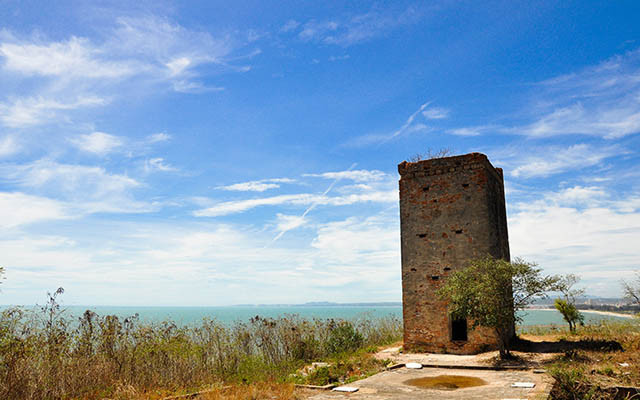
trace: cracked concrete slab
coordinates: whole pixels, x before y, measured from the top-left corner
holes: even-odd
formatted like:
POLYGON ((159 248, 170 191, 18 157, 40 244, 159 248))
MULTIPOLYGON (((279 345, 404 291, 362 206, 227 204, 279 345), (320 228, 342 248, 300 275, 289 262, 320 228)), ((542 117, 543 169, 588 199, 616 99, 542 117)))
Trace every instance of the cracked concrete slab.
POLYGON ((530 400, 547 399, 552 385, 552 378, 545 374, 535 374, 531 371, 505 371, 428 368, 417 370, 401 368, 394 370, 386 371, 356 382, 350 383, 349 386, 358 387, 358 391, 354 393, 322 392, 309 398, 315 400, 348 399, 362 399, 372 400, 395 399, 399 400, 410 399, 467 399, 471 400, 500 399, 526 399, 530 400), (452 390, 443 390, 410 386, 405 382, 411 379, 426 377, 434 377, 439 375, 455 375, 480 378, 488 383, 486 385, 452 390), (535 382, 535 388, 515 388, 510 386, 516 382, 535 382))

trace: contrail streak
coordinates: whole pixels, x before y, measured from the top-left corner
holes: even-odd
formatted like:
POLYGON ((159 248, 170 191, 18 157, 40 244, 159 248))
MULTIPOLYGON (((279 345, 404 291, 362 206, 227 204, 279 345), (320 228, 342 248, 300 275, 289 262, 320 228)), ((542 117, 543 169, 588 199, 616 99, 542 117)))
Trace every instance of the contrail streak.
POLYGON ((412 124, 416 117, 417 116, 428 107, 431 103, 432 102, 427 102, 423 104, 422 104, 419 109, 409 116, 406 122, 388 138, 384 141, 392 140, 391 139, 396 137, 401 134, 412 124))
MULTIPOLYGON (((333 188, 343 177, 340 176, 334 180, 329 186, 316 201, 315 201, 304 211, 300 217, 303 220, 309 212, 313 210, 319 203, 320 199, 327 195, 333 188)), ((281 231, 274 237, 270 243, 265 246, 265 249, 271 245, 281 238, 285 233, 294 228, 289 228, 291 229, 286 229, 281 231)), ((357 163, 353 163, 347 171, 351 171, 352 169, 356 167, 357 163)))

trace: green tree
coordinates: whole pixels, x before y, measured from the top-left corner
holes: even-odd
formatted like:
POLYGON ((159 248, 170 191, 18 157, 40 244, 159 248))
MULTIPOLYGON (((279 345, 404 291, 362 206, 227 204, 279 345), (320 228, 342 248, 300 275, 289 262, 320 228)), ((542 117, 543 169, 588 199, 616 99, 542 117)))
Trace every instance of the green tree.
POLYGON ((574 285, 581 279, 574 274, 569 274, 560 279, 557 289, 564 297, 555 299, 554 304, 555 308, 562 314, 563 318, 569 325, 570 332, 575 332, 578 323, 582 325, 584 324, 584 315, 578 311, 575 305, 576 298, 584 293, 584 289, 573 289, 574 285))
POLYGON ((519 259, 509 262, 505 260, 487 257, 470 261, 467 267, 452 274, 438 293, 442 299, 448 301, 450 311, 454 318, 469 318, 472 322, 472 329, 478 326, 488 327, 494 329, 498 338, 500 357, 504 359, 510 357, 509 345, 513 334, 513 326, 522 319, 515 312, 523 309, 536 299, 547 297, 546 292, 556 290, 561 277, 555 276, 543 276, 536 264, 519 259))

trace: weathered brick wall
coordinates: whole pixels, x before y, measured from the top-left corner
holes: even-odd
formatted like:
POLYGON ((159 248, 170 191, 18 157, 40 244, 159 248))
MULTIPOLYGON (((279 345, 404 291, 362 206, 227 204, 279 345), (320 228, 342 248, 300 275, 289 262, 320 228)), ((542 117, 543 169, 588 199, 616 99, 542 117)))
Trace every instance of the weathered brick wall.
POLYGON ((400 203, 404 336, 405 347, 410 350, 464 354, 469 354, 497 347, 497 338, 492 330, 481 328, 469 329, 467 341, 452 341, 449 315, 446 303, 440 300, 435 292, 453 271, 465 267, 468 260, 488 255, 509 260, 509 250, 502 170, 494 168, 484 154, 472 153, 466 155, 428 160, 412 163, 404 162, 398 165, 400 176, 400 203))

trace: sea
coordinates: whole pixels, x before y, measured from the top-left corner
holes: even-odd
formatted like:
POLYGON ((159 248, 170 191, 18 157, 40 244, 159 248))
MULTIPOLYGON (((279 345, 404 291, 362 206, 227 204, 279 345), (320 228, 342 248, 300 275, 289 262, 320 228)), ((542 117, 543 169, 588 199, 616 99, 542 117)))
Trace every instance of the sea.
MULTIPOLYGON (((402 306, 237 306, 215 307, 159 307, 89 306, 63 306, 64 311, 69 317, 74 318, 81 316, 87 308, 100 315, 114 315, 124 318, 137 314, 140 322, 155 323, 170 320, 181 326, 190 325, 196 325, 205 318, 216 320, 223 324, 231 325, 237 322, 248 322, 250 318, 258 316, 265 318, 275 318, 293 315, 308 319, 338 319, 351 320, 374 319, 392 316, 402 320, 402 306)), ((522 320, 521 326, 542 325, 566 325, 560 313, 553 309, 528 309, 520 313, 522 320)), ((628 318, 602 314, 586 311, 582 311, 585 317, 585 324, 597 324, 604 320, 628 320, 628 318)))

